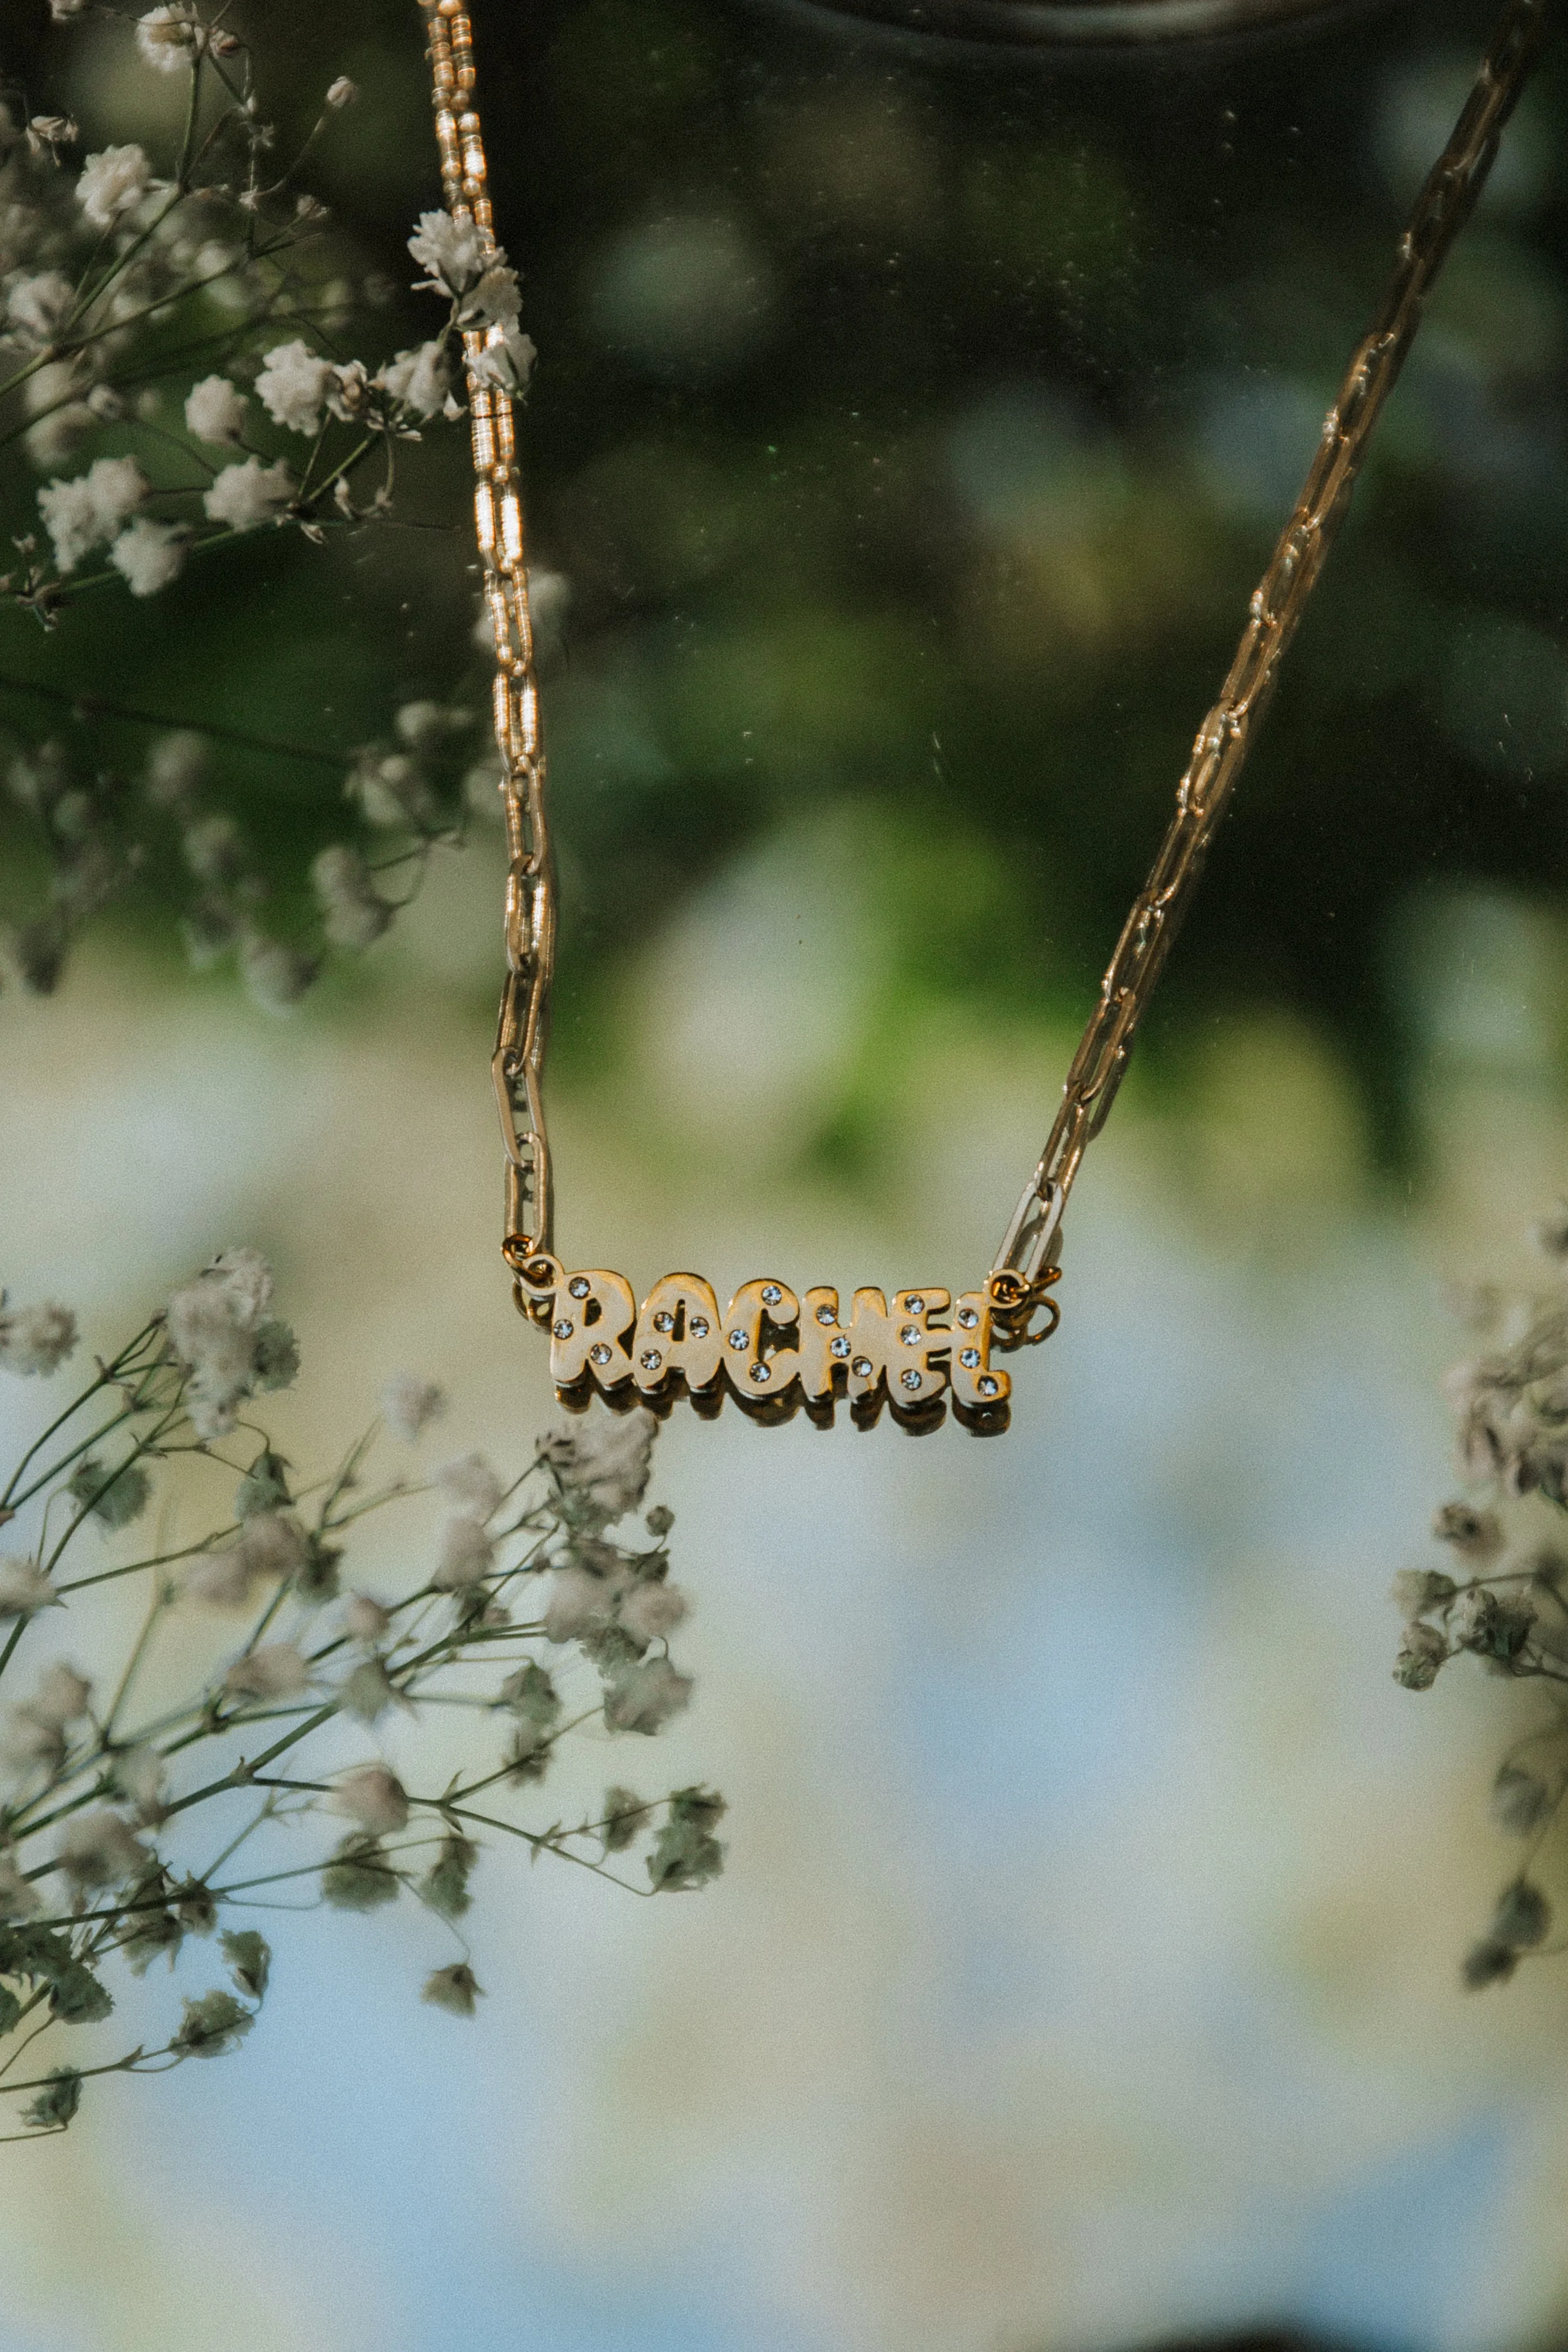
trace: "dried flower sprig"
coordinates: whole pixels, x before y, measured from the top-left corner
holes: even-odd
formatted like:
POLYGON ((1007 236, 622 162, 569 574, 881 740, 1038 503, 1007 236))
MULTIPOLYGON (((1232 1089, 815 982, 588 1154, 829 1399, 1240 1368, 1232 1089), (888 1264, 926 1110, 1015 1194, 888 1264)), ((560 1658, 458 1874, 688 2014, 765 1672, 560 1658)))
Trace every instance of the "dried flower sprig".
POLYGON ((1492 1814, 1499 1826, 1525 1842, 1521 1864, 1500 1891, 1489 1927, 1467 1956, 1463 1976, 1472 1989, 1507 1980, 1525 1957, 1568 1949, 1568 1937, 1550 1944, 1552 1907, 1536 1876, 1562 1820, 1568 1786, 1568 1550, 1555 1522, 1568 1506, 1568 1203, 1562 1203, 1535 1227, 1533 1240, 1554 1275, 1551 1286, 1517 1297, 1488 1285, 1470 1287, 1455 1303, 1486 1349, 1452 1368, 1443 1385, 1456 1417, 1458 1457, 1468 1492, 1438 1507, 1432 1528, 1443 1561, 1405 1569, 1394 1579, 1393 1597, 1405 1622, 1394 1676, 1407 1689, 1429 1690, 1448 1660, 1468 1653, 1497 1675, 1544 1684, 1552 1699, 1550 1714, 1510 1749, 1493 1782, 1492 1814))
MULTIPOLYGON (((645 1895, 702 1886, 721 1869, 721 1797, 696 1787, 647 1801, 616 1782, 582 1821, 519 1821, 511 1801, 543 1782, 570 1734, 651 1735, 687 1706, 692 1686, 667 1646, 689 1603, 668 1579, 670 1512, 655 1507, 634 1536, 612 1534, 645 1499, 657 1422, 645 1411, 599 1416, 544 1439, 519 1476, 504 1479, 478 1454, 372 1484, 369 1463, 381 1436, 413 1444, 446 1411, 435 1384, 406 1376, 388 1384, 380 1418, 329 1475, 301 1483, 256 1421, 259 1398, 293 1383, 300 1358, 293 1333, 273 1312, 271 1270, 254 1250, 230 1250, 179 1291, 94 1376, 28 1447, 0 1493, 0 1526, 26 1547, 0 1558, 0 1680, 19 1687, 0 1711, 0 2093, 26 2101, 18 2137, 64 2129, 94 2076, 150 2072, 235 2049, 254 2024, 266 1993, 271 1955, 255 1928, 229 1926, 220 1938, 229 1982, 194 1992, 167 2038, 98 2061, 41 2068, 35 2046, 52 2031, 104 2022, 113 2011, 112 1963, 139 1976, 281 1886, 312 1886, 316 1902, 369 1913, 412 1893, 458 1950, 426 1978, 427 2001, 471 2016, 480 1991, 461 1927, 486 1833, 569 1861, 645 1895), (107 1533, 140 1521, 179 1456, 231 1483, 200 1537, 113 1566, 87 1568, 72 1557, 89 1524, 107 1533), (435 1491, 447 1512, 426 1573, 389 1595, 344 1589, 344 1572, 372 1514, 435 1491), (149 1587, 145 1618, 107 1698, 56 1647, 109 1587, 135 1578, 149 1587), (395 1768, 377 1742, 436 1709, 466 1715, 500 1746, 427 1790, 403 1752, 395 1768), (184 1700, 137 1712, 151 1657, 247 1613, 184 1700), (610 1865, 647 1835, 646 1886, 610 1865), (331 1822, 331 1843, 299 1860, 300 1825, 331 1822)), ((0 1294, 0 1370, 51 1376, 76 1348, 75 1318, 55 1304, 13 1309, 0 1294)))

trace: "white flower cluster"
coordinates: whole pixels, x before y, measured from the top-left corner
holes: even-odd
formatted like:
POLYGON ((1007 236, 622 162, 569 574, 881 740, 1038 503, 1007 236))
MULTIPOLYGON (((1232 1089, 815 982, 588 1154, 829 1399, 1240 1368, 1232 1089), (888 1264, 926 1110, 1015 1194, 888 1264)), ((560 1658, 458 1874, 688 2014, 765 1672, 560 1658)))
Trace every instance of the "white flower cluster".
MULTIPOLYGON (((1568 1204, 1562 1204, 1535 1228, 1535 1241, 1558 1278, 1551 1291, 1513 1301, 1485 1286, 1465 1295, 1466 1319, 1493 1346, 1453 1369, 1443 1383, 1456 1418, 1457 1454, 1470 1494, 1440 1506, 1432 1528, 1445 1561, 1405 1570, 1395 1578, 1392 1595, 1405 1622, 1394 1676, 1411 1690, 1429 1690, 1448 1661, 1468 1653, 1498 1675, 1568 1685, 1568 1545, 1556 1539, 1543 1513, 1568 1509, 1568 1204)), ((1530 1735, 1501 1766, 1494 1787, 1493 1813, 1500 1826, 1538 1845, 1561 1811, 1568 1785, 1568 1724, 1530 1735)), ((1545 1937, 1552 1916, 1545 1894, 1522 1875, 1505 1887, 1489 1929, 1465 1961, 1465 1980, 1474 1988, 1504 1980, 1545 1937)))
POLYGON ((69 1309, 53 1301, 25 1307, 7 1308, 5 1293, 0 1289, 0 1369, 22 1375, 51 1376, 74 1350, 79 1337, 76 1318, 69 1309))
POLYGON ((174 1358, 187 1376, 190 1413, 198 1435, 207 1441, 233 1429, 238 1402, 258 1391, 289 1386, 298 1367, 297 1348, 288 1326, 267 1313, 274 1287, 271 1270, 258 1253, 247 1248, 225 1251, 201 1276, 172 1296, 166 1313, 168 1341, 174 1358))
MULTIPOLYGON (((426 1574, 399 1594, 340 1590, 339 1565, 374 1511, 426 1488, 401 1477, 379 1494, 366 1488, 373 1429, 331 1476, 302 1482, 266 1439, 234 1491, 232 1524, 199 1549, 177 1543, 108 1573, 152 1579, 153 1612, 106 1701, 50 1638, 89 1629, 104 1577, 73 1573, 66 1556, 88 1512, 50 1517, 51 1497, 104 1496, 167 1457, 194 1451, 219 1475, 240 1403, 292 1373, 294 1343, 274 1315, 271 1269, 255 1250, 232 1249, 180 1290, 54 1424, 61 1455, 35 1479, 31 1548, 0 1557, 0 1676, 26 1674, 0 1713, 0 2042, 47 1997, 42 2030, 104 2021, 114 2008, 104 1965, 114 1952, 135 1974, 217 1929, 226 1905, 281 1879, 310 1878, 334 1907, 371 1914, 414 1887, 428 1917, 455 1924, 469 1910, 479 1831, 498 1825, 496 1807, 546 1778, 563 1738, 594 1715, 610 1734, 653 1735, 690 1696, 665 1646, 688 1608, 668 1574, 671 1513, 657 1508, 620 1543, 606 1532, 643 1501, 657 1425, 651 1415, 598 1413, 545 1441, 521 1478, 509 1480, 473 1451, 446 1463, 431 1482, 448 1507, 426 1574), (137 1679, 168 1612, 184 1612, 185 1653, 208 1643, 210 1661, 187 1703, 172 1705, 166 1679, 139 1724, 137 1679), (482 1746, 454 1772, 447 1739, 438 1770, 420 1768, 419 1711, 444 1699, 482 1746), (338 1843, 300 1862, 299 1822, 336 1817, 338 1843), (192 1822, 208 1801, 225 1808, 219 1840, 192 1822), (258 1843, 282 1822, 290 1832, 265 1857, 258 1843), (101 1425, 72 1433, 77 1414, 97 1411, 101 1425), (237 1643, 229 1628, 261 1601, 237 1643), (570 1675, 596 1689, 585 1708, 570 1675), (117 1471, 100 1466, 129 1444, 117 1471)), ((722 1798, 695 1786, 650 1801, 617 1783, 576 1826, 505 1823, 534 1853, 561 1853, 604 1876, 643 1839, 648 1892, 702 1887, 722 1868, 722 1798)), ((117 2066, 130 2073, 233 2049, 254 2023, 269 1979, 268 1947, 248 1927, 221 1937, 229 1981, 190 2000, 163 2047, 133 2049, 117 2066)), ((435 1382, 404 1373, 383 1392, 382 1423, 404 1443, 415 1443, 447 1410, 435 1382)), ((68 2066, 28 2083, 27 2128, 58 2131, 76 2115, 82 2077, 68 2066)), ((482 1990, 466 1956, 426 1975, 423 1998, 455 2015, 473 2017, 482 1990)), ((161 751, 159 777, 176 800, 192 787, 189 751, 172 740, 161 751)), ((59 1360, 72 1319, 57 1308, 33 1352, 59 1360)))

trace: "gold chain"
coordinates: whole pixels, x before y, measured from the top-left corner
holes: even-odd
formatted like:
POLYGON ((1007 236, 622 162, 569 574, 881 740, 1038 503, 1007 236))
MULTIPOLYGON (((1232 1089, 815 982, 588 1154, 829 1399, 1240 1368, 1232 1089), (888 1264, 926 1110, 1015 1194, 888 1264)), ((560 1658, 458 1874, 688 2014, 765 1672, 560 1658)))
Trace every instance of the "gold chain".
MULTIPOLYGON (((506 1155, 505 1245, 510 1263, 552 1247, 553 1211, 550 1153, 542 1096, 542 1072, 555 943, 555 886, 545 807, 545 771, 511 397, 476 375, 475 363, 487 346, 502 343, 503 329, 496 325, 464 334, 475 485, 476 531, 495 645, 494 730, 500 759, 509 859, 504 922, 507 965, 492 1067, 506 1155)), ((474 224, 489 254, 496 246, 479 118, 470 20, 459 0, 419 0, 427 16, 435 122, 447 207, 454 221, 474 224)))
MULTIPOLYGON (((983 1423, 1005 1409, 1007 1375, 993 1370, 989 1354, 1047 1336, 1057 1307, 1046 1295, 1058 1276, 1061 1215, 1088 1145, 1104 1126, 1136 1034, 1341 521, 1378 417, 1414 339, 1426 299, 1496 159, 1499 139, 1534 62, 1545 29, 1548 0, 1510 0, 1452 136, 1420 192, 1374 324, 1352 354, 1300 496, 1250 604, 1247 621, 1218 699, 1199 732, 1149 882, 1131 908, 1066 1081, 1063 1102, 983 1289, 952 1301, 954 1326, 929 1319, 949 1310, 949 1294, 933 1286, 897 1294, 890 1312, 880 1293, 857 1292, 848 1330, 840 1329, 837 1292, 810 1291, 805 1304, 771 1279, 745 1285, 724 1315, 699 1276, 666 1276, 640 1311, 622 1277, 598 1269, 569 1276, 552 1253, 552 1186, 541 1084, 554 953, 556 898, 545 812, 545 771, 511 399, 475 371, 486 346, 502 341, 499 325, 464 333, 475 476, 476 530, 495 643, 494 730, 501 761, 510 862, 504 922, 507 967, 492 1070, 507 1152, 504 1251, 520 1309, 552 1332, 552 1368, 567 1392, 632 1386, 652 1401, 687 1381, 695 1401, 721 1381, 721 1332, 736 1353, 721 1361, 737 1394, 800 1384, 808 1403, 830 1410, 847 1378, 851 1399, 873 1402, 884 1386, 899 1410, 896 1381, 912 1417, 932 1406, 937 1391, 950 1384, 959 1409, 983 1423), (779 1352, 780 1338, 798 1335, 802 1348, 779 1352)), ((425 0, 437 133, 447 209, 494 251, 493 216, 477 102, 472 27, 464 0, 425 0)))
POLYGON ((1127 919, 1064 1086, 1063 1100, 1036 1171, 1023 1192, 993 1267, 1032 1284, 1057 1261, 1062 1213, 1086 1149, 1103 1125, 1125 1070, 1134 1036, 1203 869, 1208 850, 1272 695, 1280 667, 1338 530, 1374 427, 1416 332, 1425 302, 1454 238, 1472 210, 1495 159, 1500 132, 1520 95, 1543 37, 1548 0, 1510 0, 1447 145, 1429 174, 1399 242, 1397 265, 1374 322, 1352 354, 1300 498, 1249 604, 1247 620, 1218 700, 1204 722, 1176 793, 1176 807, 1152 872, 1127 919))

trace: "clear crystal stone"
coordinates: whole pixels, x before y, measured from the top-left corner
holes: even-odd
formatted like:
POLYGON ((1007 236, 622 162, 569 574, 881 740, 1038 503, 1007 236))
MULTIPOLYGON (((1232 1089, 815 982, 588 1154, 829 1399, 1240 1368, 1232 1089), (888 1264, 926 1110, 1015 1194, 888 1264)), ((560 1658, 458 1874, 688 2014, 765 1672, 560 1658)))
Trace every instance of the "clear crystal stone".
POLYGON ((642 1368, 650 1371, 658 1369, 662 1361, 661 1352, 654 1349, 647 1349, 641 1354, 640 1361, 642 1368))
POLYGON ((572 1279, 568 1286, 570 1295, 574 1298, 580 1300, 589 1295, 591 1285, 585 1277, 579 1276, 572 1279))
POLYGON ((706 1338, 709 1334, 710 1327, 707 1319, 701 1317, 693 1317, 689 1323, 689 1332, 691 1337, 699 1339, 706 1338))
POLYGON ((913 1295, 907 1298, 907 1311, 913 1316, 922 1315, 925 1310, 925 1302, 922 1296, 913 1295))
POLYGON ((912 1324, 908 1324, 901 1328, 900 1337, 903 1345, 910 1347, 920 1345, 924 1336, 920 1327, 912 1324))
POLYGON ((783 1295, 779 1285, 768 1284, 762 1288, 761 1296, 763 1302, 770 1307, 779 1304, 783 1295))
POLYGON ((750 1368, 750 1376, 752 1381, 760 1384, 767 1383, 771 1379, 771 1369, 765 1362, 758 1361, 752 1364, 750 1368))
POLYGON ((672 1314, 661 1311, 653 1318, 655 1329, 662 1333, 670 1333, 674 1328, 674 1318, 672 1314))
POLYGON ((574 1334, 574 1325, 570 1319, 563 1318, 555 1321, 552 1326, 552 1335, 558 1339, 563 1340, 568 1339, 574 1334))
POLYGON ((919 1371, 911 1368, 901 1373, 901 1384, 909 1391, 918 1391, 922 1383, 922 1376, 919 1371))
POLYGON ((847 1337, 840 1334, 830 1342, 830 1352, 835 1358, 841 1359, 847 1358, 850 1352, 850 1342, 847 1337))
POLYGON ((981 1360, 978 1349, 971 1346, 961 1350, 960 1362, 964 1368, 972 1370, 978 1367, 981 1360))
POLYGON ((966 1307, 960 1309, 958 1320, 963 1328, 971 1329, 976 1328, 979 1319, 976 1309, 966 1307))
POLYGON ((874 1367, 868 1358, 862 1356, 855 1359, 851 1368, 857 1377, 864 1378, 871 1376, 874 1367))
POLYGON ((998 1383, 994 1377, 988 1375, 982 1377, 977 1384, 980 1394, 986 1396, 993 1396, 997 1392, 998 1383))
POLYGON ((748 1349, 750 1344, 748 1333, 744 1330, 738 1328, 731 1331, 728 1336, 728 1343, 732 1349, 740 1350, 748 1349))
POLYGON ((820 1325, 830 1326, 837 1320, 835 1309, 826 1304, 821 1304, 816 1311, 816 1319, 820 1325))
POLYGON ((602 1342, 594 1346, 590 1350, 591 1361, 601 1366, 610 1361, 612 1351, 607 1344, 602 1342))

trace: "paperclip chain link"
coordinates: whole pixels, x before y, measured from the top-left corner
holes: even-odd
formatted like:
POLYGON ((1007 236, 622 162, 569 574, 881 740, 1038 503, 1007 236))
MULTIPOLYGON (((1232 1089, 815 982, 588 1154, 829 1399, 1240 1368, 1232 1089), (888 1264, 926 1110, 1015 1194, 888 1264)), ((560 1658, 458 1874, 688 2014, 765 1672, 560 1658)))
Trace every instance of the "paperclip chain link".
MULTIPOLYGON (((552 1173, 542 1093, 542 1074, 555 945, 556 898, 545 802, 545 763, 536 674, 512 401, 506 392, 475 373, 480 353, 503 340, 500 326, 464 332, 474 476, 476 533, 495 646, 494 715, 509 853, 504 919, 507 974, 501 996, 492 1071, 506 1155, 505 1243, 510 1263, 552 1248, 552 1173)), ((496 248, 485 152, 477 101, 472 26, 461 0, 419 0, 426 17, 436 131, 447 207, 454 221, 474 224, 488 253, 496 248)))

